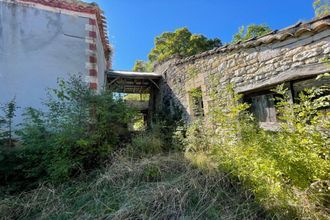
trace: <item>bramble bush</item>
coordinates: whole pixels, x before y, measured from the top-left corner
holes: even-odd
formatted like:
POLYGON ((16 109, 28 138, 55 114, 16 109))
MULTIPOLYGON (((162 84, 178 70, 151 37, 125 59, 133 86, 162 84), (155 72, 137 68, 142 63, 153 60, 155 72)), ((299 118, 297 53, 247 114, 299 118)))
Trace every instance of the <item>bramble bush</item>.
POLYGON ((120 139, 127 134, 127 124, 136 113, 127 107, 122 100, 115 100, 110 92, 104 92, 99 94, 89 89, 79 76, 73 76, 67 81, 59 80, 58 84, 58 88, 49 90, 48 97, 44 103, 49 110, 44 112, 31 108, 27 108, 24 114, 24 121, 19 127, 17 134, 20 140, 19 145, 13 149, 9 149, 3 148, 0 160, 0 174, 1 184, 13 185, 13 190, 17 189, 15 184, 25 188, 29 185, 33 186, 42 180, 49 180, 56 183, 65 181, 84 172, 100 166, 109 156, 109 154, 119 147, 120 139))
POLYGON ((330 141, 329 137, 330 123, 329 119, 330 115, 328 110, 330 97, 324 88, 317 88, 307 89, 299 95, 298 100, 293 103, 289 101, 288 91, 280 85, 275 91, 279 94, 276 105, 279 118, 280 130, 276 132, 267 131, 260 128, 248 111, 249 105, 239 101, 243 96, 235 94, 231 88, 219 95, 221 102, 211 108, 212 110, 209 114, 209 121, 200 120, 192 124, 187 131, 186 156, 202 165, 201 160, 209 160, 204 163, 214 163, 221 169, 243 182, 246 187, 252 190, 257 200, 269 210, 274 211, 279 218, 301 218, 324 219, 329 218, 330 170, 330 141))

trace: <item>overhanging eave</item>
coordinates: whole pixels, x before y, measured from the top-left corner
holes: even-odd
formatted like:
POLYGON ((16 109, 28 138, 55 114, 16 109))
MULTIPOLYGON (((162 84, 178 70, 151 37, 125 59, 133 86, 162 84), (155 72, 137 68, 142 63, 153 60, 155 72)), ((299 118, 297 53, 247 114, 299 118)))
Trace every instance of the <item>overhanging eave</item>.
POLYGON ((159 79, 162 77, 161 74, 156 73, 152 72, 140 72, 122 71, 108 70, 106 73, 109 78, 117 78, 117 77, 129 79, 159 79))

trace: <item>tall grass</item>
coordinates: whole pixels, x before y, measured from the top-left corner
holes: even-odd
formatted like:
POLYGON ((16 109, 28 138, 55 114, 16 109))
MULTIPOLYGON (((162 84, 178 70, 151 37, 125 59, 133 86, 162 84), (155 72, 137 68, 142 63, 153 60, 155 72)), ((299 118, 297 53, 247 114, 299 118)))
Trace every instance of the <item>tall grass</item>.
POLYGON ((213 170, 199 169, 179 154, 161 156, 157 155, 152 157, 135 160, 125 156, 117 155, 106 169, 96 174, 55 187, 48 185, 42 185, 37 189, 30 192, 24 193, 17 197, 8 197, 0 200, 0 212, 3 219, 249 219, 268 218, 263 209, 255 203, 251 193, 241 189, 240 185, 231 180, 226 174, 213 170))

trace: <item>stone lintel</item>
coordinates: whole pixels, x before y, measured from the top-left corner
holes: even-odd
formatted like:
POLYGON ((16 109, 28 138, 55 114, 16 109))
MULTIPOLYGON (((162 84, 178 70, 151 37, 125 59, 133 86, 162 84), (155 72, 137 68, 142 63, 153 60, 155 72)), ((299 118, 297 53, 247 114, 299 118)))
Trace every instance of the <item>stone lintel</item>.
POLYGON ((289 81, 311 77, 321 74, 327 73, 330 72, 330 62, 324 62, 326 63, 309 64, 288 70, 283 72, 276 76, 270 78, 270 79, 260 82, 255 83, 248 85, 239 87, 235 87, 235 92, 240 93, 244 93, 253 92, 259 90, 266 89, 273 86, 289 81))

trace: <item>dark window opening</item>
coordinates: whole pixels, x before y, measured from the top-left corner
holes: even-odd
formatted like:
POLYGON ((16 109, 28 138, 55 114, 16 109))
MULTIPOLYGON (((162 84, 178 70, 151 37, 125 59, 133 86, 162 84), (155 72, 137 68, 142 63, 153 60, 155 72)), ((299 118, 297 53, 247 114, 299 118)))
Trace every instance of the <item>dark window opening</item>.
POLYGON ((204 116, 204 106, 202 92, 202 91, 200 87, 195 89, 190 92, 192 108, 192 112, 194 117, 199 117, 204 116))
MULTIPOLYGON (((330 94, 330 78, 328 77, 324 77, 319 79, 314 78, 301 80, 293 81, 292 84, 293 96, 293 100, 295 103, 299 102, 299 95, 302 93, 306 95, 308 95, 308 94, 305 89, 315 88, 315 89, 319 88, 323 88, 323 92, 314 96, 311 101, 318 99, 322 97, 329 96, 330 94)), ((321 108, 319 109, 321 110, 329 110, 330 106, 326 106, 321 108)))
POLYGON ((245 97, 245 101, 251 105, 250 107, 250 111, 254 114, 258 122, 277 122, 277 114, 275 106, 276 106, 275 100, 275 96, 273 93, 267 92, 269 93, 252 95, 245 97))
MULTIPOLYGON (((277 102, 280 95, 275 93, 269 90, 262 91, 245 95, 243 101, 244 101, 250 104, 250 112, 253 113, 256 119, 259 123, 261 127, 271 130, 276 129, 280 120, 280 113, 276 109, 277 102)), ((311 99, 314 100, 326 96, 330 95, 330 78, 326 77, 319 79, 314 78, 303 79, 292 81, 287 84, 289 91, 291 94, 292 100, 295 104, 299 102, 299 94, 303 93, 308 94, 304 89, 311 88, 325 88, 324 92, 319 94, 311 99)), ((329 111, 330 106, 328 106, 319 108, 320 111, 329 111)))
POLYGON ((167 79, 167 71, 164 72, 164 78, 166 82, 167 79))

